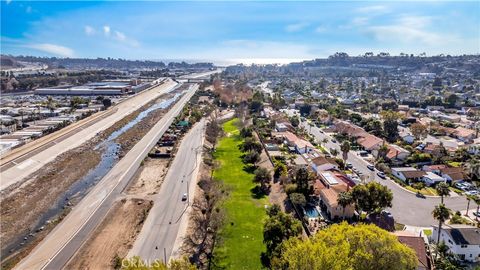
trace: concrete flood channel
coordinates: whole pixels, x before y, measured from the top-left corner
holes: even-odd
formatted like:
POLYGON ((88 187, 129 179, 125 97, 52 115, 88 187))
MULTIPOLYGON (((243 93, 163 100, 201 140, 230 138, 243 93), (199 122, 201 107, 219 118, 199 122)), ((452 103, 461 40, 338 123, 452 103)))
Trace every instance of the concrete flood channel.
MULTIPOLYGON (((94 149, 102 151, 101 159, 97 166, 91 170, 84 176, 72 184, 55 202, 39 219, 37 223, 33 226, 30 235, 19 237, 11 243, 3 246, 2 250, 2 254, 12 253, 16 252, 33 240, 35 232, 39 232, 49 223, 65 211, 65 209, 72 205, 71 200, 79 201, 86 195, 91 188, 97 184, 99 180, 103 178, 118 161, 121 147, 115 140, 121 135, 133 127, 145 118, 152 112, 159 109, 163 109, 167 108, 175 102, 185 92, 183 91, 171 98, 158 103, 156 103, 139 113, 137 117, 109 135, 106 139, 96 145, 94 149)), ((172 92, 179 87, 176 87, 168 92, 172 92)))

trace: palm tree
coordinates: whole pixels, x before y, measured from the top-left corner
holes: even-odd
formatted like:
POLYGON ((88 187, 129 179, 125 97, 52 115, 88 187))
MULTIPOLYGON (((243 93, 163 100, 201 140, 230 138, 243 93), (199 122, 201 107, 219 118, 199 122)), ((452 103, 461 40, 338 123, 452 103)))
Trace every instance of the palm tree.
POLYGON ((442 182, 441 183, 437 184, 435 188, 439 196, 441 196, 441 204, 445 203, 444 202, 444 196, 448 196, 450 195, 450 191, 448 183, 442 182))
POLYGON ((466 196, 467 202, 467 207, 465 216, 469 217, 468 216, 468 214, 470 203, 470 202, 473 198, 474 200, 473 196, 469 195, 466 196))
POLYGON ((351 147, 350 142, 348 141, 344 141, 341 146, 340 148, 342 152, 344 161, 346 162, 348 157, 348 152, 350 151, 351 147))
POLYGON ((352 203, 353 203, 353 197, 351 193, 352 192, 340 192, 338 198, 337 197, 337 202, 341 207, 342 205, 343 213, 343 219, 345 219, 345 211, 346 207, 352 203))
POLYGON ((442 202, 440 205, 436 206, 432 213, 433 217, 437 220, 439 221, 438 235, 437 238, 437 246, 440 242, 440 237, 442 224, 447 220, 449 219, 450 215, 449 209, 445 207, 445 206, 442 202))
POLYGON ((469 160, 467 167, 468 165, 468 169, 470 176, 471 179, 475 179, 473 178, 476 177, 480 179, 480 159, 479 159, 475 157, 469 160))
POLYGON ((476 196, 475 196, 472 198, 473 200, 477 205, 475 218, 478 223, 478 217, 480 206, 480 197, 476 196))

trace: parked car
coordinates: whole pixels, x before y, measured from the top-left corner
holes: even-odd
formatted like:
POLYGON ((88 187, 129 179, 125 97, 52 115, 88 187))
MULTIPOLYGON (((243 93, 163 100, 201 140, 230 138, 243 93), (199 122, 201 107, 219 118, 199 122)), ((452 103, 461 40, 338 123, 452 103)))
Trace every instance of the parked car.
POLYGON ((187 193, 184 193, 182 196, 182 201, 186 201, 187 199, 187 193))
POLYGON ((337 143, 338 142, 334 139, 331 139, 332 144, 333 143, 337 143))
POLYGON ((346 163, 345 167, 348 169, 354 168, 352 167, 354 166, 350 163, 346 163))
POLYGON ((422 198, 425 199, 426 198, 425 195, 419 192, 417 192, 416 195, 418 198, 422 198))
POLYGON ((371 164, 367 165, 367 168, 372 171, 376 170, 374 169, 376 168, 372 165, 371 164))
POLYGON ((385 179, 386 179, 386 177, 385 173, 381 172, 377 172, 377 174, 380 178, 385 179))
POLYGON ((479 195, 480 193, 478 190, 473 190, 465 192, 465 195, 471 196, 475 195, 479 195))
POLYGON ((473 215, 479 217, 480 217, 480 212, 473 212, 473 215))

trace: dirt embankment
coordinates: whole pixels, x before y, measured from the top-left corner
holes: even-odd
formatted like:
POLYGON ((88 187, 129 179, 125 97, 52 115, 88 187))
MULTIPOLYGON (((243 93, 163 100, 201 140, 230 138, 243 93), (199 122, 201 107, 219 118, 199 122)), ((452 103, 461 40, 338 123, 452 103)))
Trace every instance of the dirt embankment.
POLYGON ((171 161, 171 159, 156 159, 148 158, 144 160, 143 165, 139 169, 130 185, 127 190, 126 193, 130 195, 134 195, 143 196, 151 195, 157 193, 160 188, 166 174, 171 161))
POLYGON ((53 161, 49 163, 36 175, 34 179, 19 187, 8 196, 2 196, 0 204, 0 209, 1 216, 0 225, 2 229, 0 233, 1 238, 4 245, 13 241, 21 236, 25 236, 33 232, 31 231, 41 215, 54 204, 58 197, 66 191, 70 186, 73 183, 83 176, 100 161, 100 152, 93 150, 96 139, 93 139, 85 144, 60 155, 53 161))
POLYGON ((114 269, 116 264, 121 266, 120 258, 124 258, 132 246, 152 206, 153 202, 139 199, 123 199, 115 204, 109 212, 107 216, 84 245, 80 249, 67 265, 64 269, 114 269))

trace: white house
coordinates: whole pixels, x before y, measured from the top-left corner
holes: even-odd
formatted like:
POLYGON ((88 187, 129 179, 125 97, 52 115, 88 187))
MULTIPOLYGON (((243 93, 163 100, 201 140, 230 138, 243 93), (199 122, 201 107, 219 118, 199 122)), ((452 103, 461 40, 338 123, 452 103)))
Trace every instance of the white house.
POLYGON ((284 123, 276 123, 275 125, 275 129, 279 132, 285 132, 289 129, 288 128, 284 123))
MULTIPOLYGON (((440 236, 440 241, 442 241, 449 247, 449 251, 457 255, 460 259, 471 262, 480 262, 480 229, 472 226, 464 225, 450 225, 444 224, 442 228, 440 236)), ((437 241, 438 237, 438 226, 434 225, 431 240, 437 241)))
POLYGON ((418 170, 412 167, 398 167, 394 168, 391 168, 392 175, 401 180, 404 182, 408 183, 413 180, 414 181, 419 181, 425 174, 425 172, 421 171, 418 170))
POLYGON ((430 186, 435 185, 441 182, 446 182, 446 180, 442 177, 434 173, 430 172, 426 172, 426 174, 422 177, 422 181, 425 182, 426 185, 430 186))
POLYGON ((320 172, 331 170, 333 169, 338 170, 338 165, 335 161, 335 160, 321 156, 319 157, 313 158, 311 161, 311 166, 314 171, 318 174, 320 174, 320 172))

